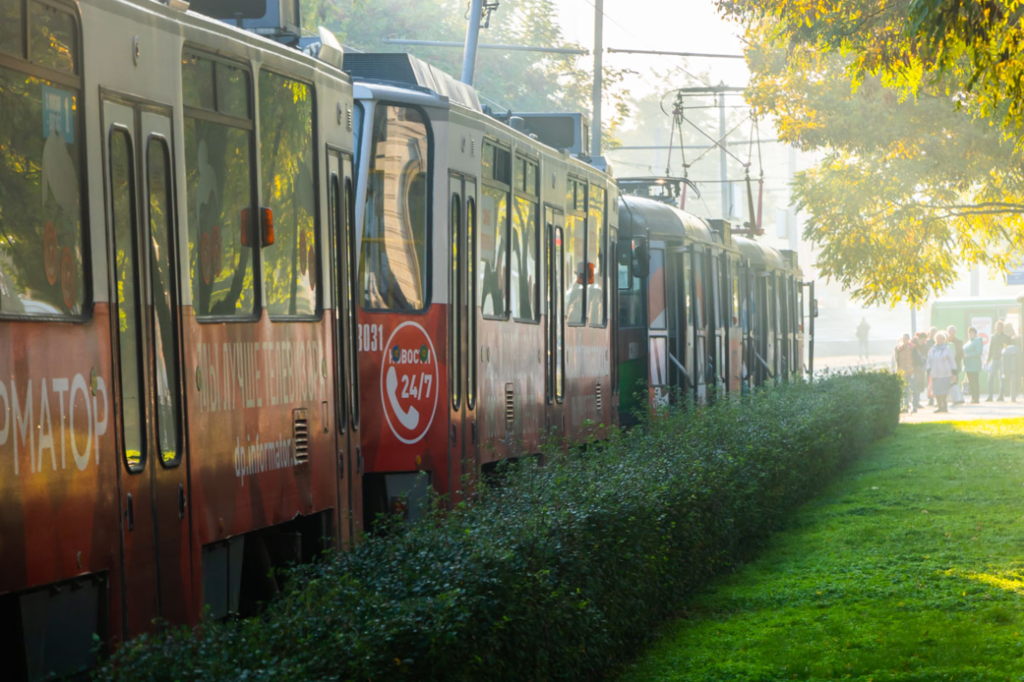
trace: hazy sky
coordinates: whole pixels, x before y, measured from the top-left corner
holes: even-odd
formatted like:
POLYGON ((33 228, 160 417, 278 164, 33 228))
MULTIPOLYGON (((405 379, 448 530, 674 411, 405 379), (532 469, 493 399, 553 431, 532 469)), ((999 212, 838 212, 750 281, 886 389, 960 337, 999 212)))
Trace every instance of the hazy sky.
MULTIPOLYGON (((739 25, 721 18, 712 0, 604 0, 604 47, 687 52, 742 54, 743 44, 739 36, 739 25)), ((675 57, 613 54, 604 54, 605 64, 640 71, 640 76, 631 76, 628 86, 636 97, 646 94, 656 87, 648 75, 652 69, 664 70, 679 64, 695 75, 707 71, 713 84, 723 80, 727 85, 746 85, 748 71, 743 60, 691 58, 687 60, 675 57)), ((592 50, 594 42, 594 8, 590 0, 554 0, 566 38, 592 50)))

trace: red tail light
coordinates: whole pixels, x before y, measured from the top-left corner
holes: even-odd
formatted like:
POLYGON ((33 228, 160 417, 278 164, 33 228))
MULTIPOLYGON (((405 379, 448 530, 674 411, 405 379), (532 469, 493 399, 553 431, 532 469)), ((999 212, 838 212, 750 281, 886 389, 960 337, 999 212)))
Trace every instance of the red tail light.
POLYGON ((588 284, 594 284, 595 280, 595 264, 588 262, 587 266, 588 284))

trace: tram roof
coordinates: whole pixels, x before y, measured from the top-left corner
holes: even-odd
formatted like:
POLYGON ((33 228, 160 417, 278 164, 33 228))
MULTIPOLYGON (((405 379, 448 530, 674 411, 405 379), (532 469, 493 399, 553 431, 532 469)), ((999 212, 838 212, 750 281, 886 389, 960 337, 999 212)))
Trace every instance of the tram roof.
POLYGON ((673 238, 710 245, 722 245, 711 229, 702 219, 667 204, 649 199, 622 194, 620 198, 620 208, 619 225, 621 230, 636 234, 646 230, 652 236, 673 238))
POLYGON ((378 84, 392 84, 404 88, 414 88, 440 96, 478 112, 483 111, 474 87, 460 81, 443 71, 407 53, 346 53, 343 68, 354 80, 378 84))
POLYGON ((735 242, 739 248, 742 255, 747 258, 754 269, 784 271, 792 269, 779 251, 762 243, 743 237, 734 237, 735 242))

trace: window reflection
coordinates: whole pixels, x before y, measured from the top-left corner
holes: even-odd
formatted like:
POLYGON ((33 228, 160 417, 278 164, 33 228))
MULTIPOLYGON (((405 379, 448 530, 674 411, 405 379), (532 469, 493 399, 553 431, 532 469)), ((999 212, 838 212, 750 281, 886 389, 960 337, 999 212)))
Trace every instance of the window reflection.
POLYGON ((260 137, 261 170, 263 182, 263 202, 273 210, 276 243, 263 248, 266 305, 270 315, 308 316, 317 312, 316 290, 319 273, 318 253, 314 220, 315 216, 312 115, 312 89, 309 85, 263 70, 259 77, 260 137))
POLYGON ((242 119, 230 125, 214 118, 211 113, 248 112, 249 82, 247 72, 228 64, 186 54, 182 64, 183 92, 187 107, 184 128, 186 186, 188 213, 189 265, 194 311, 197 316, 221 316, 248 315, 254 310, 254 285, 253 250, 259 239, 251 185, 251 122, 242 119), (212 86, 218 74, 228 74, 227 81, 239 86, 221 91, 212 86))
POLYGON ((139 321, 139 263, 137 257, 134 170, 130 138, 125 130, 116 130, 111 134, 109 150, 112 216, 115 258, 114 262, 117 294, 118 343, 125 461, 129 470, 136 471, 145 468, 144 453, 141 376, 143 365, 139 356, 141 336, 139 321))
POLYGON ((29 2, 29 12, 30 60, 42 66, 69 73, 75 73, 76 38, 77 34, 73 17, 64 11, 35 2, 29 2))
POLYGON ((55 86, 50 83, 0 66, 0 240, 0 312, 20 314, 77 315, 82 313, 84 300, 82 218, 80 190, 81 134, 79 123, 80 98, 78 91, 55 86))
POLYGON ((148 144, 147 175, 150 234, 150 274, 153 296, 153 323, 156 384, 157 437, 161 462, 168 467, 177 465, 181 458, 179 432, 179 410, 177 396, 179 389, 178 363, 174 309, 175 273, 172 255, 173 241, 173 219, 169 153, 164 141, 154 138, 148 144))
POLYGON ((410 108, 380 105, 374 111, 372 139, 369 151, 369 172, 360 256, 360 293, 362 307, 369 309, 394 310, 420 310, 426 305, 427 263, 427 179, 429 155, 427 126, 420 112, 410 108))

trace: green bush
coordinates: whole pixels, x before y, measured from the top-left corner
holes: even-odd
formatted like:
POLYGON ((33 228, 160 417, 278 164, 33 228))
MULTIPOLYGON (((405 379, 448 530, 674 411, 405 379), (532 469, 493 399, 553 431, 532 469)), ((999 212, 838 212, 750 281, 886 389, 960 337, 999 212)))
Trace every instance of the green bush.
POLYGON ((120 648, 96 675, 111 680, 328 680, 507 681, 587 680, 628 657, 657 624, 677 612, 690 592, 761 545, 793 506, 803 501, 874 440, 891 432, 899 418, 899 379, 888 373, 865 373, 776 388, 704 408, 691 407, 653 416, 643 425, 565 455, 550 455, 542 468, 530 460, 505 468, 499 484, 483 488, 473 502, 364 542, 354 549, 293 570, 285 596, 270 604, 261 618, 169 630, 159 635, 141 637, 120 648))

